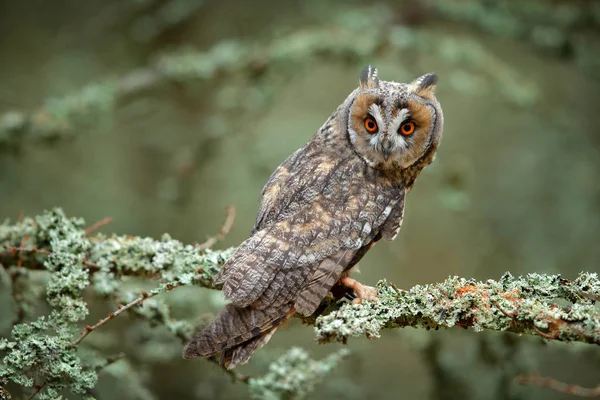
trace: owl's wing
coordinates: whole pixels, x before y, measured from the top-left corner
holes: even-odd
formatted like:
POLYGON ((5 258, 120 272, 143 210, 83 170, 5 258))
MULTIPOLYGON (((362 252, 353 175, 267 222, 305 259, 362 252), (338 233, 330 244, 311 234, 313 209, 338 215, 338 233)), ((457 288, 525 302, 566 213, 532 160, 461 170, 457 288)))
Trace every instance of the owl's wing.
POLYGON ((310 176, 304 176, 312 170, 309 165, 316 155, 314 150, 309 143, 292 154, 274 171, 262 190, 261 197, 261 203, 253 229, 251 234, 255 234, 259 230, 272 223, 280 216, 283 209, 291 204, 290 200, 297 192, 302 190, 309 185, 317 185, 320 183, 310 179, 310 176))
POLYGON ((320 262, 317 267, 313 269, 312 275, 306 286, 304 286, 296 298, 295 305, 297 312, 305 316, 312 315, 323 299, 332 288, 346 268, 351 262, 359 250, 347 248, 344 248, 320 262))
POLYGON ((399 206, 403 207, 404 189, 390 184, 384 179, 365 179, 368 168, 354 156, 334 163, 323 159, 311 167, 309 174, 297 175, 300 165, 280 189, 267 185, 266 190, 278 190, 280 194, 271 200, 272 206, 265 211, 252 236, 241 245, 217 277, 217 283, 224 283, 223 294, 237 307, 251 306, 258 308, 276 307, 294 301, 299 312, 311 314, 325 296, 359 250, 370 243, 381 229, 392 210, 399 206), (290 185, 290 178, 298 180, 290 185))

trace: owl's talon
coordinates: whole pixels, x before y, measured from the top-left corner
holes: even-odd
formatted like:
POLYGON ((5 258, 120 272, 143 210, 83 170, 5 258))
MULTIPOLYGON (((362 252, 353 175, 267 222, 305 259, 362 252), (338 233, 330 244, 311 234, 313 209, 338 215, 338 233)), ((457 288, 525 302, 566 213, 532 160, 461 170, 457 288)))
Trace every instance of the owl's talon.
POLYGON ((352 304, 360 304, 364 300, 378 302, 377 289, 374 287, 363 285, 355 280, 347 276, 340 279, 340 283, 345 286, 353 290, 356 296, 356 298, 352 300, 352 304))
POLYGON ((354 290, 357 296, 352 302, 355 304, 360 304, 364 300, 372 301, 377 303, 379 300, 377 294, 377 289, 374 287, 358 284, 358 287, 355 287, 354 290))
POLYGON ((348 300, 353 301, 357 299, 357 295, 352 291, 349 291, 344 294, 344 298, 346 298, 348 300))

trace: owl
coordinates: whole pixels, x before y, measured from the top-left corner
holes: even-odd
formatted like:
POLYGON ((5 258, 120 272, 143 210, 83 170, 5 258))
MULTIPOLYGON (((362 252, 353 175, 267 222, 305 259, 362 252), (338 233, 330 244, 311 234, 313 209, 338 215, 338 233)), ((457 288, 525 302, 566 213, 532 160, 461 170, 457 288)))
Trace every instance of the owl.
POLYGON ((375 67, 367 66, 360 74, 359 85, 331 115, 307 144, 295 152, 276 169, 264 187, 259 212, 249 238, 244 241, 215 277, 215 284, 222 285, 223 294, 230 302, 210 325, 190 340, 183 353, 184 358, 208 357, 220 354, 220 364, 230 369, 247 362, 253 353, 267 342, 276 330, 296 313, 306 317, 312 315, 329 292, 343 288, 357 300, 376 300, 376 290, 361 284, 349 277, 349 272, 375 243, 382 239, 391 240, 396 237, 403 219, 405 199, 421 170, 432 162, 441 139, 443 127, 442 110, 434 94, 438 76, 431 73, 422 76, 411 83, 380 81, 375 67))

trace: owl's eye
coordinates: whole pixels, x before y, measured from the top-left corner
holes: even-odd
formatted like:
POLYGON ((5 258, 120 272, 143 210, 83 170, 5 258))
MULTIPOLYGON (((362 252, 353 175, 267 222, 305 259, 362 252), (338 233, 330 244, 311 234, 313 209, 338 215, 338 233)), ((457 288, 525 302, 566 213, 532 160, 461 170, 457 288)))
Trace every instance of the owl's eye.
POLYGON ((370 133, 375 133, 378 131, 378 127, 376 122, 372 116, 369 116, 365 119, 364 123, 365 129, 370 133))
POLYGON ((411 121, 405 121, 400 127, 398 131, 398 133, 403 134, 401 135, 407 136, 411 135, 414 132, 415 128, 415 123, 411 121))

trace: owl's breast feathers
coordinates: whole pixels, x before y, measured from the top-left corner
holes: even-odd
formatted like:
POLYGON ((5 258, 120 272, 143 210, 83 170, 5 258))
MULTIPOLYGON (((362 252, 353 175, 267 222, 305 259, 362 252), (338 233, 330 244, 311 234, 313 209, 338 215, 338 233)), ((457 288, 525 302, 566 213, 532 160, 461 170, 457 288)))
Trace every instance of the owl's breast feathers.
POLYGON ((311 142, 288 158, 273 174, 264 189, 261 207, 251 236, 242 244, 216 277, 216 283, 223 283, 223 294, 237 307, 251 307, 264 310, 293 303, 297 311, 304 315, 311 315, 344 271, 367 251, 374 239, 393 237, 401 221, 405 192, 404 186, 391 181, 377 171, 370 168, 354 154, 346 154, 342 157, 319 149, 311 142))

